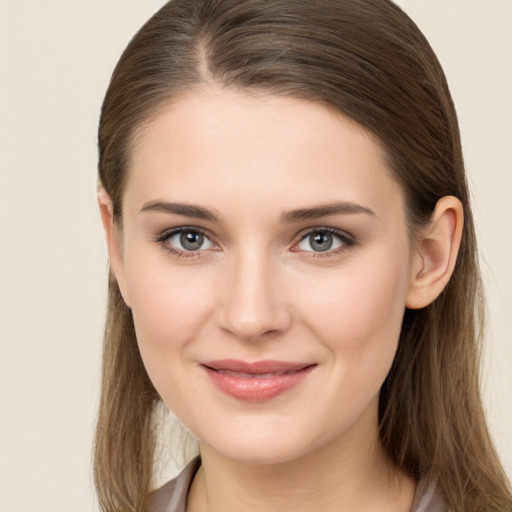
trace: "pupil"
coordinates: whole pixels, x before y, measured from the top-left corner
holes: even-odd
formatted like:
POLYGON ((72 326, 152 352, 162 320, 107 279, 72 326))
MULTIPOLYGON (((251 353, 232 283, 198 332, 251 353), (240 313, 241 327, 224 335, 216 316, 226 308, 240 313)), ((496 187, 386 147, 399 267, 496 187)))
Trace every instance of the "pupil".
POLYGON ((181 234, 180 239, 181 244, 185 249, 190 250, 198 250, 202 246, 204 237, 201 233, 188 232, 181 234))
POLYGON ((333 243, 333 238, 331 234, 327 233, 318 233, 312 236, 310 242, 311 246, 314 250, 319 252, 324 251, 330 249, 333 243))

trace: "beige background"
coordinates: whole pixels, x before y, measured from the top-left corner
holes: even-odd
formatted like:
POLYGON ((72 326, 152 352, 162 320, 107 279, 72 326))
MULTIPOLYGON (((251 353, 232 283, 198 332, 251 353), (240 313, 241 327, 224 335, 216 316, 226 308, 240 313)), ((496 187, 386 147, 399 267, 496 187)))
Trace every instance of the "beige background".
MULTIPOLYGON (((35 511, 67 512, 95 510, 90 474, 91 439, 98 396, 102 323, 104 318, 106 257, 95 201, 96 150, 95 135, 101 99, 114 64, 132 33, 162 4, 162 0, 60 0, 0 0, 0 510, 8 512, 35 511)), ((512 477, 512 197, 512 0, 404 0, 399 2, 425 32, 444 65, 459 112, 481 246, 482 259, 489 300, 489 337, 485 359, 484 390, 491 428, 508 472, 512 477)))

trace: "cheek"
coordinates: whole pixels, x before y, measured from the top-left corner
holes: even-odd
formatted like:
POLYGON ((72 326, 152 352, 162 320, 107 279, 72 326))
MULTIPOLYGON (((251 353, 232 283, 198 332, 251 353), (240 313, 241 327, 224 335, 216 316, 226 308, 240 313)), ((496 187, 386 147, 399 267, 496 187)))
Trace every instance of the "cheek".
POLYGON ((142 251, 131 253, 131 257, 125 261, 127 281, 134 322, 138 341, 143 358, 147 366, 167 354, 172 354, 186 347, 197 335, 210 315, 214 287, 212 282, 211 269, 204 268, 200 271, 192 266, 177 266, 169 263, 163 249, 161 254, 146 254, 142 251))
POLYGON ((302 320, 309 333, 314 333, 326 350, 324 354, 327 377, 324 394, 317 394, 313 399, 321 410, 327 411, 324 416, 319 416, 325 438, 335 437, 341 428, 347 428, 357 420, 372 403, 377 403, 379 392, 395 357, 405 306, 406 274, 406 262, 400 263, 391 257, 387 262, 380 260, 380 264, 355 266, 335 270, 336 277, 325 278, 325 282, 317 280, 311 294, 305 294, 301 304, 302 320))
POLYGON ((191 349, 211 316, 212 295, 211 276, 201 275, 190 267, 176 268, 159 259, 151 261, 141 259, 138 266, 136 257, 129 266, 127 274, 132 311, 139 350, 148 375, 154 386, 164 401, 184 423, 188 425, 188 419, 202 413, 195 411, 192 398, 196 392, 190 385, 189 371, 194 368, 191 349))
POLYGON ((324 342, 331 353, 343 357, 337 357, 346 367, 346 372, 356 368, 364 375, 363 366, 378 368, 388 368, 392 361, 396 349, 405 307, 405 300, 407 285, 407 260, 400 261, 392 254, 381 253, 373 262, 365 261, 347 267, 334 270, 332 274, 317 282, 311 293, 303 295, 304 299, 300 306, 303 313, 303 318, 310 330, 314 330, 324 342))

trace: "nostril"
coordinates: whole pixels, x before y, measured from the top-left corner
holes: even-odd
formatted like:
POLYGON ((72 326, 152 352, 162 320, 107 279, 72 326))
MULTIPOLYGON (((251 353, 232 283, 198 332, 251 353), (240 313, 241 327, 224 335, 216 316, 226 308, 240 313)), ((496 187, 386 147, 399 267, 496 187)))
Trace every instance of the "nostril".
POLYGON ((259 316, 254 315, 251 319, 237 315, 235 311, 223 311, 219 316, 219 327, 240 339, 248 341, 253 341, 261 339, 266 339, 277 336, 286 331, 289 326, 289 315, 274 308, 266 312, 259 311, 259 316))

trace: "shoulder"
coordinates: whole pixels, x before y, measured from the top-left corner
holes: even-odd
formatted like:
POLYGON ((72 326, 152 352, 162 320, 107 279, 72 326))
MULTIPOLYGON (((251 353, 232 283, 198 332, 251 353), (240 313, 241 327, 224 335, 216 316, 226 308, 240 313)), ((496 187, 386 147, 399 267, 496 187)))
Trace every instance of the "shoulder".
POLYGON ((186 508, 186 502, 189 489, 195 474, 199 468, 201 463, 199 457, 196 457, 186 466, 178 476, 161 487, 152 493, 150 497, 150 507, 151 512, 185 512, 186 508))
POLYGON ((416 494, 411 511, 412 512, 446 512, 447 508, 444 499, 440 492, 436 482, 429 482, 425 480, 420 480, 418 484, 416 494))

